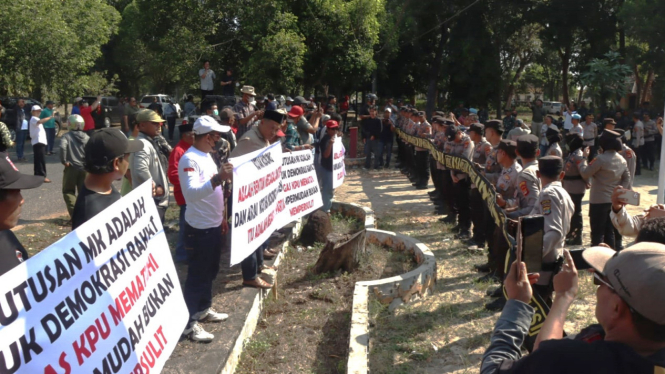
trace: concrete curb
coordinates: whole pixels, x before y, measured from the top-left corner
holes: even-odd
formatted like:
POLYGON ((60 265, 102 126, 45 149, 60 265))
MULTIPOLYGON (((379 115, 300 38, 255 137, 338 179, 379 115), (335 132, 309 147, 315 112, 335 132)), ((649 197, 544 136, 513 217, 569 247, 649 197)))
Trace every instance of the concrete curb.
MULTIPOLYGON (((241 292, 242 297, 251 298, 254 293, 252 306, 246 317, 243 327, 227 357, 220 367, 216 372, 224 374, 233 374, 238 364, 246 342, 253 334, 259 321, 264 302, 270 294, 273 289, 263 290, 244 288, 241 292)), ((289 244, 299 236, 303 220, 299 219, 293 227, 287 239, 283 244, 280 252, 276 257, 272 265, 277 268, 285 256, 287 252, 289 244)))

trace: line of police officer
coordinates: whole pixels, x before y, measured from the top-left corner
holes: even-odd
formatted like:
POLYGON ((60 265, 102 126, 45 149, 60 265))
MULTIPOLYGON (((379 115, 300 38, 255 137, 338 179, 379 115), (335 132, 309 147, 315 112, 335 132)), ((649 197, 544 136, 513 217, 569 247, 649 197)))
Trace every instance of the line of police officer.
MULTIPOLYGON (((557 129, 548 128, 546 135, 549 144, 547 154, 539 159, 541 139, 533 135, 522 135, 515 141, 502 139, 505 129, 501 120, 490 120, 484 124, 472 123, 466 131, 443 112, 436 112, 429 123, 425 118, 425 114, 403 106, 395 126, 408 134, 431 140, 437 149, 445 153, 468 158, 494 187, 497 193, 497 202, 511 221, 530 214, 541 214, 545 217, 543 259, 543 271, 539 282, 534 288, 547 303, 551 302, 551 280, 557 261, 562 255, 564 244, 581 244, 582 223, 581 204, 586 189, 592 188, 590 219, 593 246, 603 242, 621 250, 620 239, 610 223, 607 208, 612 191, 617 184, 630 188, 636 158, 634 152, 621 143, 622 130, 614 131, 615 121, 607 118, 604 122, 605 131, 598 137, 597 125, 589 121, 579 124, 581 117, 574 118, 574 128, 566 135, 564 145, 570 153, 564 158, 559 144, 564 138, 557 129), (597 152, 596 139, 603 152, 594 159, 589 155, 597 152)), ((477 188, 466 174, 446 168, 430 156, 428 161, 428 151, 398 139, 398 166, 420 189, 427 188, 430 172, 435 189, 429 193, 438 214, 448 214, 439 221, 456 225, 453 229, 458 239, 465 240, 470 249, 482 249, 488 243, 488 263, 474 266, 480 272, 487 272, 478 280, 501 282, 504 276, 504 263, 509 246, 504 237, 502 229, 496 226, 477 188)), ((491 310, 500 310, 505 303, 500 287, 487 293, 498 298, 485 306, 491 310)))

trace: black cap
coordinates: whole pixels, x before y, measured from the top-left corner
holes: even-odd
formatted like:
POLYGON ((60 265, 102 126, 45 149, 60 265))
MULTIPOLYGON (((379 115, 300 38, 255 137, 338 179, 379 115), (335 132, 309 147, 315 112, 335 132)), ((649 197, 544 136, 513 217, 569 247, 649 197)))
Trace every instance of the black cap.
POLYGON ((444 124, 449 126, 451 125, 455 125, 455 122, 449 119, 445 119, 444 117, 444 124))
POLYGON ((178 126, 178 131, 179 129, 180 134, 187 132, 192 132, 193 130, 193 124, 192 124, 185 123, 178 126))
POLYGON ((549 128, 549 126, 545 134, 547 138, 548 138, 559 135, 560 133, 558 129, 549 128))
POLYGON ((85 146, 85 158, 86 166, 98 166, 102 167, 107 165, 111 161, 127 153, 133 153, 142 150, 145 145, 139 140, 129 140, 118 128, 105 128, 95 131, 89 139, 85 146))
POLYGON ((530 134, 526 134, 528 135, 523 135, 518 137, 516 144, 517 148, 520 153, 524 153, 520 150, 525 149, 534 149, 534 150, 538 148, 539 140, 537 136, 530 134))
POLYGON ((404 106, 402 106, 399 110, 402 112, 408 112, 411 110, 408 107, 404 106))
POLYGON ((443 124, 445 123, 445 119, 443 117, 439 116, 435 116, 432 118, 432 122, 435 123, 439 124, 443 124))
POLYGON ((413 115, 418 115, 418 111, 419 112, 417 109, 413 108, 411 108, 410 113, 413 115))
POLYGON ((569 133, 565 136, 566 142, 566 143, 571 151, 575 151, 583 146, 583 137, 578 133, 569 133))
POLYGON ((469 128, 469 131, 473 131, 482 136, 483 135, 485 126, 483 124, 479 123, 472 123, 469 128))
POLYGON ((446 136, 449 141, 452 141, 456 135, 459 130, 458 126, 452 125, 450 125, 446 130, 446 136))
POLYGON ((621 134, 620 134, 614 130, 609 130, 607 129, 603 131, 600 136, 602 137, 606 137, 612 139, 617 139, 621 137, 621 134))
POLYGON ((445 112, 441 111, 435 111, 434 114, 436 116, 444 117, 446 116, 445 112))
POLYGON ((296 105, 300 105, 309 104, 309 101, 305 100, 302 96, 296 96, 293 101, 294 104, 296 105))
POLYGON ((498 147, 499 150, 502 150, 511 154, 514 154, 517 146, 515 141, 507 139, 502 139, 499 144, 498 147))
POLYGON ((30 189, 38 187, 44 182, 44 177, 42 176, 29 175, 20 173, 18 169, 11 161, 9 157, 6 153, 0 153, 0 189, 6 190, 19 189, 17 190, 26 189, 30 189))
POLYGON ((266 110, 264 113, 263 118, 266 119, 272 120, 280 124, 285 120, 286 116, 284 114, 274 110, 266 110))
POLYGON ((616 125, 616 123, 614 119, 612 118, 606 118, 603 120, 603 124, 612 124, 616 125))
POLYGON ((417 111, 417 115, 421 117, 427 116, 425 115, 427 114, 423 111, 417 111))
POLYGON ((560 157, 551 155, 540 158, 538 161, 539 165, 539 170, 541 174, 547 177, 553 178, 559 175, 563 169, 563 159, 560 157))
POLYGON ((506 130, 504 129, 502 121, 498 120, 490 120, 485 123, 485 129, 490 128, 496 131, 497 133, 501 134, 506 130))

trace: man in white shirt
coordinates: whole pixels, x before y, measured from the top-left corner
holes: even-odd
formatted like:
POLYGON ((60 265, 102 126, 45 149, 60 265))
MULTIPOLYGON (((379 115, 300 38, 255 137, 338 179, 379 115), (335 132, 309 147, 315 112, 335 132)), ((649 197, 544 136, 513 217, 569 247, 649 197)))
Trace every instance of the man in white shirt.
POLYGON ((201 96, 201 101, 203 101, 207 95, 214 95, 214 81, 216 78, 215 72, 210 69, 210 65, 209 61, 205 61, 203 68, 199 70, 199 75, 201 83, 200 82, 201 96))
POLYGON ((228 318, 227 314, 215 312, 211 307, 212 301, 212 283, 218 273, 222 247, 228 228, 225 212, 222 182, 232 177, 233 166, 227 163, 219 170, 210 154, 221 137, 221 133, 228 131, 228 126, 223 126, 210 116, 202 116, 194 123, 193 130, 195 137, 194 143, 181 158, 178 167, 178 174, 182 191, 187 207, 185 215, 185 246, 189 262, 189 267, 183 293, 190 315, 190 320, 183 334, 195 341, 211 341, 215 336, 204 330, 198 322, 202 321, 219 322, 228 318))
POLYGON ((48 183, 52 182, 46 176, 46 166, 45 159, 47 143, 47 139, 46 132, 43 126, 43 123, 48 121, 54 117, 53 115, 40 119, 39 117, 41 113, 42 109, 39 105, 33 105, 31 112, 32 116, 29 123, 29 131, 31 138, 31 143, 33 148, 34 158, 34 175, 44 176, 44 182, 48 183))

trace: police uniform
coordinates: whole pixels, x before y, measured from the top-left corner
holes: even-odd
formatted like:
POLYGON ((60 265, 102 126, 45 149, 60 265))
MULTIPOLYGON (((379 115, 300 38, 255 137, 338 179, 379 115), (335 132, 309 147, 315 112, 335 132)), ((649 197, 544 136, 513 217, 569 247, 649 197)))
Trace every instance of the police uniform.
POLYGON ((541 156, 547 156, 551 155, 553 156, 562 157, 563 153, 559 143, 561 140, 561 136, 559 130, 552 128, 548 128, 546 132, 546 136, 550 145, 549 146, 545 155, 541 156))
POLYGON ((614 233, 609 218, 611 207, 611 196, 615 187, 620 184, 625 188, 629 186, 630 176, 625 159, 618 154, 616 149, 621 149, 620 134, 610 130, 605 130, 599 139, 599 145, 605 150, 589 163, 584 159, 579 166, 580 175, 586 180, 592 178, 589 204, 589 211, 592 245, 596 246, 602 242, 607 243, 610 247, 615 248, 614 233))
POLYGON ((566 158, 564 164, 564 170, 565 174, 563 182, 563 188, 567 191, 573 202, 574 206, 574 210, 570 227, 570 231, 566 234, 570 245, 582 245, 583 222, 582 211, 582 202, 586 189, 586 182, 582 177, 579 170, 579 166, 584 159, 582 150, 584 141, 578 134, 568 134, 566 137, 568 148, 572 150, 566 158))
MULTIPOLYGON (((458 206, 455 197, 455 188, 450 171, 443 165, 439 164, 438 167, 442 170, 441 175, 441 182, 444 193, 443 199, 448 210, 448 215, 444 218, 440 219, 442 222, 454 224, 457 222, 458 210, 458 206)), ((446 132, 450 127, 454 126, 454 122, 450 120, 444 120, 445 130, 441 139, 443 139, 442 148, 443 153, 448 154, 452 153, 452 144, 449 140, 446 132)))
MULTIPOLYGON (((622 145, 622 151, 618 153, 623 157, 627 163, 628 169, 630 174, 629 183, 629 189, 632 189, 636 169, 637 159, 635 153, 632 149, 625 145, 625 130, 621 129, 614 130, 621 135, 622 145)), ((622 235, 615 225, 614 231, 615 243, 616 250, 623 250, 622 235)))
MULTIPOLYGON (((480 248, 484 247, 486 239, 486 226, 484 221, 487 208, 485 203, 476 185, 472 183, 470 195, 471 218, 473 223, 473 229, 472 244, 476 245, 480 248)), ((472 162, 476 165, 486 165, 487 159, 492 149, 491 145, 483 136, 480 141, 474 144, 472 162)), ((470 131, 476 132, 482 136, 484 132, 484 125, 479 123, 475 123, 470 126, 470 131)))
MULTIPOLYGON (((416 165, 418 177, 417 181, 415 183, 415 187, 419 189, 426 189, 429 182, 429 169, 428 165, 429 153, 428 149, 419 147, 415 147, 416 155, 416 165)), ((417 137, 427 139, 431 138, 432 126, 426 120, 418 125, 417 137)), ((424 116, 424 112, 419 112, 418 116, 424 116)))
MULTIPOLYGON (((431 178, 435 188, 435 191, 429 194, 433 202, 436 207, 435 214, 446 214, 447 212, 446 206, 444 200, 445 193, 442 181, 442 173, 445 173, 440 163, 434 159, 433 155, 430 155, 431 174, 431 178)), ((444 119, 436 115, 432 120, 432 123, 437 125, 437 130, 433 131, 432 142, 438 151, 443 151, 443 145, 445 141, 444 119)))
MULTIPOLYGON (((574 209, 574 203, 559 181, 555 181, 544 186, 530 215, 542 215, 544 219, 543 246, 543 269, 540 273, 540 277, 534 288, 541 296, 545 302, 551 305, 551 290, 549 286, 552 280, 556 260, 563 255, 564 241, 566 235, 570 229, 570 224, 574 209)), ((539 159, 539 168, 542 174, 557 174, 561 172, 563 161, 559 158, 552 155, 539 159)))
POLYGON ((584 147, 590 147, 589 161, 596 157, 597 152, 597 148, 594 140, 598 137, 598 128, 597 124, 593 122, 589 123, 585 122, 582 124, 583 132, 584 147))
MULTIPOLYGON (((458 179, 454 186, 455 201, 457 202, 459 222, 459 238, 465 238, 470 237, 469 231, 471 227, 471 213, 469 201, 470 185, 470 180, 468 174, 453 170, 450 170, 451 176, 458 179)), ((447 133, 451 148, 450 154, 464 158, 468 160, 472 159, 474 145, 469 136, 461 131, 457 126, 451 126, 447 129, 447 133), (457 132, 461 135, 459 141, 455 140, 457 132)))

